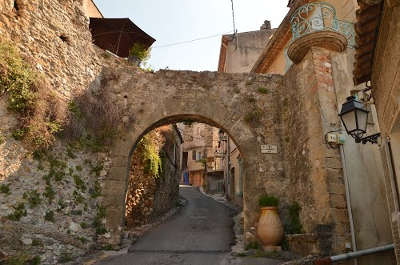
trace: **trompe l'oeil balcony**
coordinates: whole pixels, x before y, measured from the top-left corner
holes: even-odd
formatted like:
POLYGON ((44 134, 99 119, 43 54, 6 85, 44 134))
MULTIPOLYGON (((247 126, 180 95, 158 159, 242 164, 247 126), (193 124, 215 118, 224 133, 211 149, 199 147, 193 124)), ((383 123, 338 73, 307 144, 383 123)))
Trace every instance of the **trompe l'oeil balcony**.
POLYGON ((292 35, 292 40, 288 49, 288 57, 295 63, 299 63, 304 57, 311 46, 317 46, 340 52, 344 51, 347 46, 354 47, 355 41, 354 25, 348 22, 339 20, 336 17, 336 10, 332 5, 322 2, 316 2, 312 3, 309 3, 300 7, 295 11, 290 20, 292 35))

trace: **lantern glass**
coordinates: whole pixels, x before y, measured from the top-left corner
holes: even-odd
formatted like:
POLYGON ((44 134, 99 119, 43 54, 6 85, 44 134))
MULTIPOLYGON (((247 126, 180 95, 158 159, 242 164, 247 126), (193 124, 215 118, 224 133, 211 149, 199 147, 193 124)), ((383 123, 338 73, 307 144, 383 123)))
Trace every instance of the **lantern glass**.
POLYGON ((219 141, 222 141, 224 136, 224 132, 220 129, 218 134, 219 136, 219 141))
POLYGON ((342 121, 348 134, 353 134, 351 133, 357 130, 357 125, 355 111, 351 111, 346 113, 341 116, 342 121))
POLYGON ((366 133, 367 129, 368 116, 368 112, 364 110, 356 110, 357 120, 357 124, 358 130, 364 132, 362 133, 366 133))

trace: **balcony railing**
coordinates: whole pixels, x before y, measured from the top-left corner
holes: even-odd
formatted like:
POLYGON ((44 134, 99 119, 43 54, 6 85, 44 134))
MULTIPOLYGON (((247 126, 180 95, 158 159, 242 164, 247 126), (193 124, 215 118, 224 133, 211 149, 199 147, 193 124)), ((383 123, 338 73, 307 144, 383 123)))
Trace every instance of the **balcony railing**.
POLYGON ((344 35, 347 38, 349 47, 354 47, 355 43, 355 37, 354 24, 349 22, 338 20, 336 17, 336 12, 335 8, 331 5, 327 3, 321 2, 315 2, 313 3, 309 3, 302 6, 297 9, 291 18, 292 40, 293 41, 303 36, 314 32, 323 31, 333 31, 338 32, 344 35))

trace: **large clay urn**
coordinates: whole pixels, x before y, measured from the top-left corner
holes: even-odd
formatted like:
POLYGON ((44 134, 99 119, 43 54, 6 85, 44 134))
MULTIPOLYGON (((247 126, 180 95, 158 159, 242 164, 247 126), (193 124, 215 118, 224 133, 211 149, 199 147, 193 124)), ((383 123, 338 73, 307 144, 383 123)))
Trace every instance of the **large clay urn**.
POLYGON ((279 246, 283 239, 284 232, 282 224, 279 216, 277 211, 277 207, 261 207, 261 215, 258 223, 257 230, 257 234, 259 238, 262 242, 265 250, 271 247, 279 246))

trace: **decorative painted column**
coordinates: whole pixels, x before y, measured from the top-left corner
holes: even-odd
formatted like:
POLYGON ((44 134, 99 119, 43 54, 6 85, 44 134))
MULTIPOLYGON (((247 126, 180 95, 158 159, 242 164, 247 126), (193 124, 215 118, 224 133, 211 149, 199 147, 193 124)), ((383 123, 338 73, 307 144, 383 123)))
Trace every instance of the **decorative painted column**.
MULTIPOLYGON (((333 149, 326 143, 325 138, 326 133, 338 130, 341 126, 337 112, 337 104, 332 69, 331 55, 338 52, 344 52, 349 44, 353 42, 353 36, 345 23, 337 19, 335 8, 327 3, 314 2, 302 6, 295 11, 291 19, 292 39, 288 47, 287 53, 289 57, 295 64, 296 80, 296 89, 305 113, 303 119, 306 129, 306 139, 305 147, 307 159, 310 163, 309 180, 313 186, 312 197, 315 205, 313 210, 308 210, 302 214, 312 216, 312 224, 306 224, 304 238, 296 238, 297 241, 305 242, 307 238, 315 238, 314 248, 309 245, 308 249, 317 249, 318 254, 327 255, 344 252, 351 240, 347 210, 342 165, 339 149, 333 149)), ((299 242, 293 242, 294 246, 299 242)))

